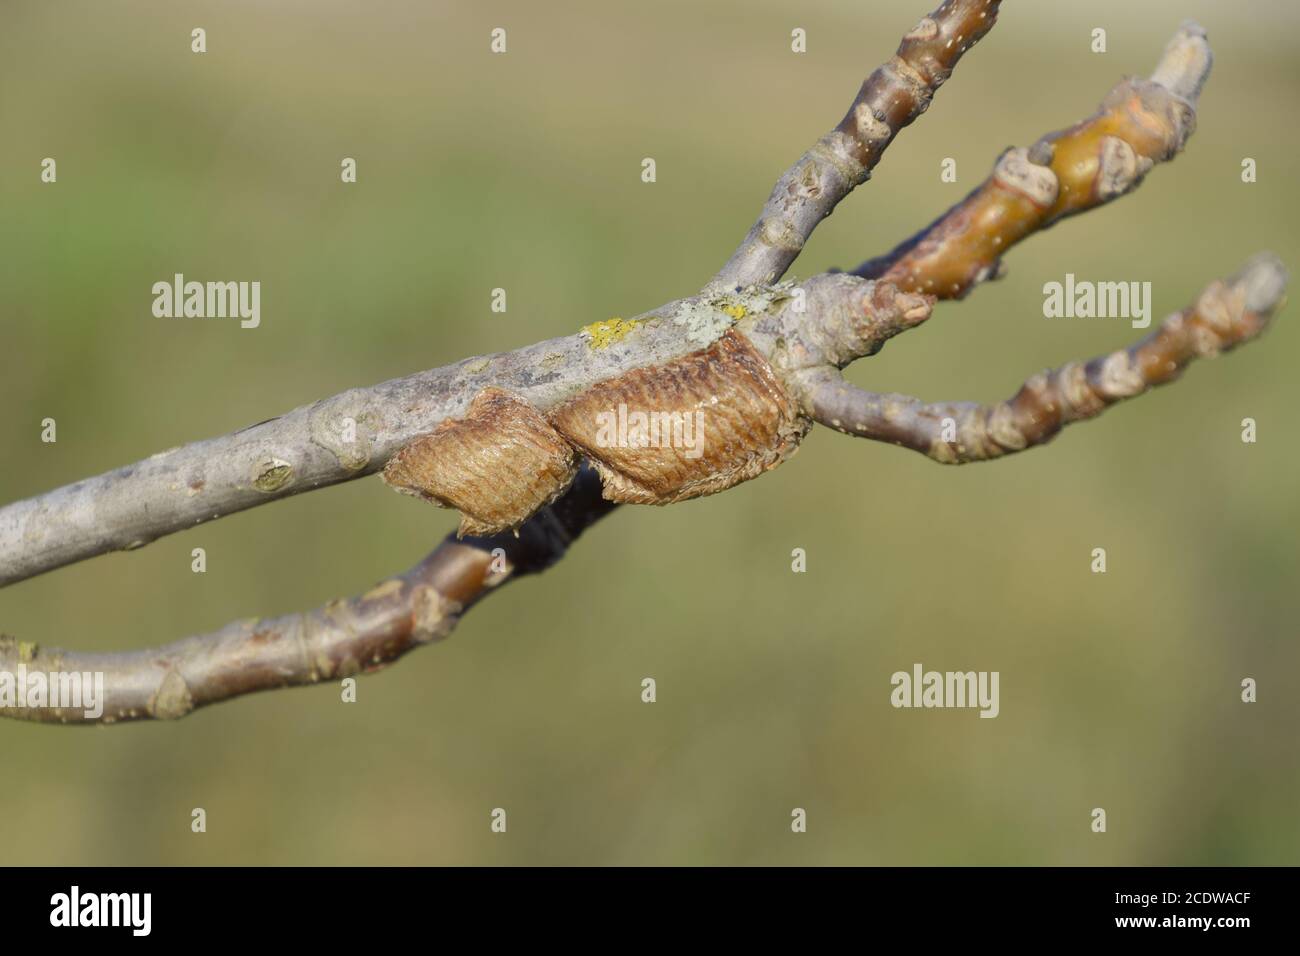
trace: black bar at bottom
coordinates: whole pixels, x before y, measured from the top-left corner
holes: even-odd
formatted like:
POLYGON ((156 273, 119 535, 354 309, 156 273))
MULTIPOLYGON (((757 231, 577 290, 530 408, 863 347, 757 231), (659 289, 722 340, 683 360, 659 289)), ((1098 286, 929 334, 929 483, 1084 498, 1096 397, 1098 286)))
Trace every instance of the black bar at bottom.
POLYGON ((1254 933, 1292 935, 1297 885, 1295 868, 803 869, 277 869, 230 868, 130 869, 11 868, 0 871, 4 950, 18 954, 23 939, 121 942, 128 945, 147 939, 208 943, 286 940, 296 944, 425 939, 432 928, 443 940, 492 941, 513 930, 539 943, 559 933, 574 941, 597 935, 608 943, 641 938, 667 944, 699 934, 724 934, 730 939, 847 931, 863 941, 899 934, 912 939, 1019 940, 1047 936, 1186 941, 1195 936, 1228 944, 1254 933))

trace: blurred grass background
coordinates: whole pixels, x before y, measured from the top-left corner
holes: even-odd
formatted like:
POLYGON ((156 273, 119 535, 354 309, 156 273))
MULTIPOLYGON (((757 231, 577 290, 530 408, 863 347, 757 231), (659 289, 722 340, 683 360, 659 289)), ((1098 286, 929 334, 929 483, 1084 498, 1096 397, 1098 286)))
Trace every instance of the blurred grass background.
MULTIPOLYGON (((260 695, 201 711, 179 723, 76 730, 0 721, 0 862, 28 864, 665 863, 1235 864, 1300 862, 1300 653, 1297 649, 1297 349, 1300 319, 1292 309, 1262 341, 1022 457, 954 471, 900 450, 817 431, 791 465, 726 494, 664 509, 622 508, 548 574, 513 585, 471 613, 451 639, 360 683, 360 702, 343 705, 336 686, 260 695), (918 661, 938 670, 1000 670, 1002 715, 891 709, 889 675, 918 661), (1089 574, 1089 551, 1107 547, 1109 574, 1089 574), (190 808, 207 809, 209 833, 190 833, 190 808), (1258 679, 1259 703, 1239 703, 1239 682, 1258 679), (508 809, 508 834, 489 833, 489 812, 508 809), (808 834, 789 832, 794 806, 809 810, 808 834), (639 702, 642 677, 658 679, 658 703, 639 702), (793 547, 808 550, 808 574, 790 573, 793 547), (1242 444, 1239 422, 1258 420, 1259 443, 1242 444), (1110 814, 1105 836, 1088 830, 1096 806, 1110 814)), ((569 332, 593 320, 635 313, 696 289, 731 252, 782 169, 838 119, 867 71, 885 59, 932 1, 687 3, 7 2, 0 11, 0 501, 13 501, 355 386, 569 332), (153 318, 150 286, 172 276, 262 282, 262 327, 153 318), (489 55, 488 32, 508 29, 509 54, 489 55), (359 183, 339 183, 342 157, 358 159, 359 183), (508 289, 508 314, 489 311, 491 288, 508 289), (208 30, 207 54, 188 51, 193 26, 208 30), (58 184, 39 183, 39 162, 57 159, 58 184), (58 444, 38 441, 45 416, 58 420, 58 444), (642 157, 657 159, 658 183, 639 181, 642 157), (808 31, 808 53, 789 52, 792 28, 808 31)), ((797 275, 853 264, 907 236, 985 177, 999 151, 1085 117, 1121 75, 1148 72, 1181 18, 1206 25, 1217 57, 1190 149, 1126 199, 1041 235, 1009 256, 1010 274, 853 369, 859 384, 940 399, 1001 399, 1036 369, 1120 347, 1140 335, 1123 320, 1043 320, 1041 284, 1064 278, 1152 281, 1157 321, 1262 247, 1297 267, 1297 8, 1285 2, 1007 3, 998 26, 805 250, 797 275), (1241 157, 1258 159, 1259 183, 1240 183, 1241 157), (1089 52, 1092 27, 1108 29, 1109 53, 1089 52), (957 159, 959 183, 939 183, 941 158, 957 159)), ((143 647, 249 616, 311 607, 411 565, 455 524, 453 516, 390 493, 374 477, 242 514, 0 591, 0 628, 29 640, 90 650, 143 647), (190 573, 191 548, 207 549, 208 573, 190 573)))

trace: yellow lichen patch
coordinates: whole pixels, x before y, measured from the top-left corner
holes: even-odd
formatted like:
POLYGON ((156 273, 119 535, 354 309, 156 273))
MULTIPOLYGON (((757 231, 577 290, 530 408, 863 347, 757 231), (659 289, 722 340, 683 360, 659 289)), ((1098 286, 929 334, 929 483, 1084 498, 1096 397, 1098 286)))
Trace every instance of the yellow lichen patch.
POLYGON ((734 303, 721 306, 721 311, 736 320, 744 318, 747 314, 747 310, 745 306, 738 303, 734 303))
POLYGON ((603 349, 620 340, 636 329, 642 323, 637 320, 626 320, 616 317, 611 319, 597 322, 584 327, 580 332, 588 334, 590 340, 589 345, 594 350, 603 349))
POLYGON ((29 663, 35 660, 38 650, 38 645, 32 642, 19 641, 17 645, 19 659, 20 663, 29 663))

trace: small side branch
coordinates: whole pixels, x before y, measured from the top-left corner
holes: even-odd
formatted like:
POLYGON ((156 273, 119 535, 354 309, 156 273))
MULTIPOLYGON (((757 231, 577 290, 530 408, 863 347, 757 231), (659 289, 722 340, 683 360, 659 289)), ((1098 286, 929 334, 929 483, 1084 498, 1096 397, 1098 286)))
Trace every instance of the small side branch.
POLYGON ((865 262, 852 274, 889 281, 906 290, 926 292, 944 299, 963 298, 976 284, 1000 274, 1001 258, 1013 245, 1065 218, 1097 207, 1133 190, 1156 163, 1172 159, 1183 147, 1195 127, 1195 104, 1211 69, 1212 57, 1204 29, 1189 21, 1173 36, 1150 80, 1127 79, 1112 90, 1094 116, 1066 130, 1044 136, 1033 147, 1008 149, 1000 158, 990 178, 925 229, 884 256, 865 262))
POLYGON ((960 57, 993 27, 1001 0, 948 0, 904 37, 895 56, 868 76, 844 118, 779 178, 759 217, 739 247, 706 287, 715 290, 775 282, 785 274, 814 230, 855 187, 866 181, 895 135, 926 110, 936 90, 950 76, 960 57))
POLYGON ((88 654, 42 647, 0 635, 0 680, 22 681, 25 707, 1 698, 0 716, 49 723, 108 723, 146 719, 176 719, 203 706, 258 691, 330 681, 381 668, 414 649, 447 636, 468 608, 507 580, 544 570, 563 556, 571 542, 616 506, 601 498, 599 477, 584 467, 565 496, 537 514, 514 535, 460 539, 450 536, 414 568, 349 599, 332 601, 315 610, 278 617, 237 621, 209 634, 189 637, 158 648, 111 654, 88 654), (81 707, 49 707, 50 697, 31 699, 36 681, 50 685, 80 674, 83 687, 94 687, 94 675, 102 675, 103 698, 81 707))
POLYGON ((925 403, 906 395, 873 393, 855 387, 829 367, 811 371, 806 376, 805 403, 815 420, 842 432, 912 448, 941 463, 956 464, 993 459, 1044 444, 1068 424, 1094 417, 1111 405, 1176 379, 1195 358, 1214 356, 1257 338, 1284 300, 1287 273, 1275 256, 1261 253, 1232 278, 1210 284, 1191 308, 1167 318, 1151 335, 1133 347, 1082 363, 1069 363, 1056 370, 1034 376, 1011 399, 991 406, 972 403, 925 403))

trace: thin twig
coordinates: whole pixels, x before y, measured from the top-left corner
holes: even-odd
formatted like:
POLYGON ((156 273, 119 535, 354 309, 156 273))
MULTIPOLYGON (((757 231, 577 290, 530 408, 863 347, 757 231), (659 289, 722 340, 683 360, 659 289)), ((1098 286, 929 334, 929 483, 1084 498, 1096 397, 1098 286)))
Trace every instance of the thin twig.
POLYGON ((853 271, 856 275, 887 280, 907 290, 926 292, 943 299, 962 298, 978 283, 1001 275, 1001 258, 1015 244, 1069 216, 1095 208, 1135 189, 1154 164, 1172 159, 1184 146, 1195 127, 1195 105, 1211 68, 1212 57, 1204 29, 1188 21, 1174 34, 1150 80, 1127 79, 1107 94, 1097 114, 1065 130, 1042 137, 1033 147, 1007 150, 988 179, 925 229, 884 256, 870 260, 853 271))
POLYGON ((904 37, 895 56, 868 76, 841 122, 808 150, 778 181, 758 218, 739 247, 706 288, 716 290, 778 281, 787 271, 814 230, 855 187, 866 181, 893 138, 927 109, 936 90, 950 76, 960 58, 994 26, 1000 0, 948 0, 904 37))
POLYGON ((311 611, 270 618, 236 621, 216 631, 187 638, 160 647, 120 653, 92 654, 41 647, 0 635, 0 675, 102 674, 103 697, 88 716, 86 707, 14 706, 0 707, 0 715, 39 722, 86 724, 183 717, 196 708, 258 691, 337 680, 385 666, 414 649, 447 636, 467 609, 506 581, 543 570, 561 558, 573 540, 615 506, 601 498, 599 477, 584 467, 565 496, 539 512, 515 534, 459 539, 451 535, 415 567, 351 599, 333 601, 311 611))
POLYGON ((993 459, 1046 443, 1068 424, 1094 417, 1113 404, 1175 380, 1195 358, 1215 356, 1257 338, 1284 300, 1286 271, 1276 257, 1262 253, 1230 279, 1208 285, 1193 306, 1166 319, 1152 334, 1131 348, 1034 376, 1011 399, 991 406, 972 403, 924 403, 910 396, 869 392, 846 382, 837 371, 825 369, 807 378, 807 402, 815 420, 844 433, 889 442, 916 450, 941 463, 956 464, 993 459))

